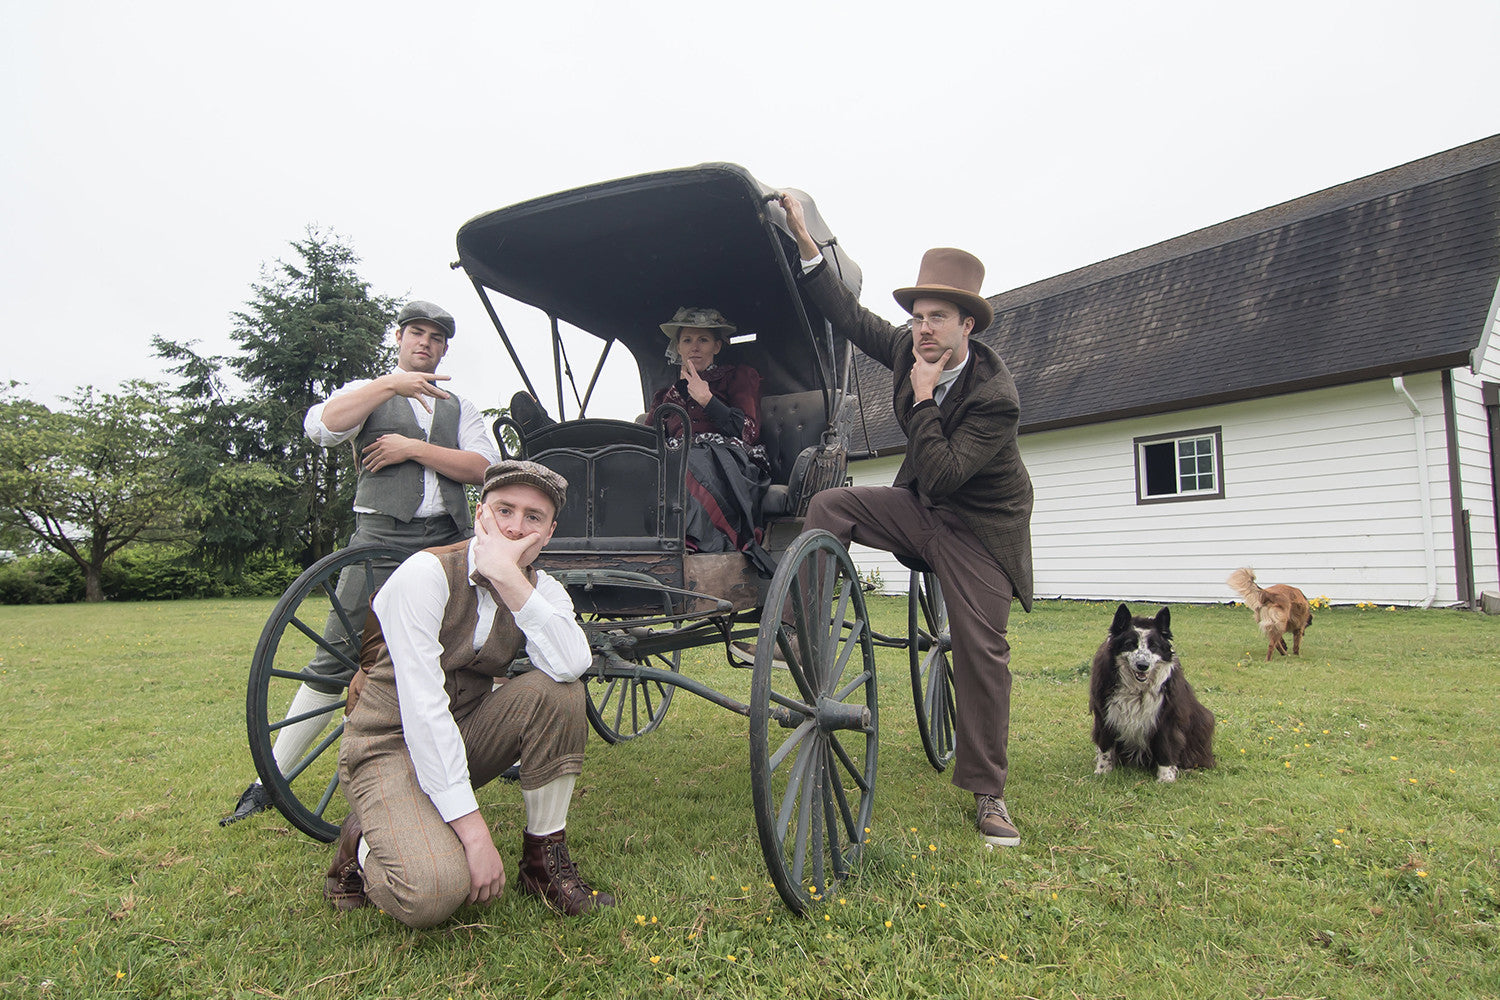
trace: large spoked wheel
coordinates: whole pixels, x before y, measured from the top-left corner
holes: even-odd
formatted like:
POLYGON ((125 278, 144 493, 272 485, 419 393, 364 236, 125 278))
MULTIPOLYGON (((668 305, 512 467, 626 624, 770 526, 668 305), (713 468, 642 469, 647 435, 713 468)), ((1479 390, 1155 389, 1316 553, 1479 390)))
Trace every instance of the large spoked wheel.
POLYGON ((846 550, 830 533, 819 530, 802 533, 781 558, 763 609, 753 674, 750 710, 751 780, 760 843, 774 884, 789 907, 800 914, 853 871, 868 837, 877 760, 878 720, 874 649, 861 583, 846 550))
POLYGON ((296 827, 316 839, 329 843, 337 836, 344 809, 343 797, 338 797, 337 748, 342 731, 348 681, 358 666, 359 644, 350 609, 342 606, 335 593, 341 572, 364 574, 367 594, 407 555, 402 549, 377 545, 350 548, 331 554, 307 569, 282 596, 263 630, 252 659, 247 696, 247 727, 252 758, 261 781, 279 811, 296 827), (296 726, 299 737, 311 737, 309 749, 284 773, 274 760, 273 743, 296 726), (315 708, 289 716, 287 712, 304 682, 314 680, 323 690, 315 708), (310 672, 308 665, 320 650, 337 660, 338 674, 326 675, 310 672))
POLYGON ((955 752, 955 714, 951 657, 951 633, 942 590, 935 573, 912 571, 909 588, 908 647, 912 685, 917 722, 924 749, 932 766, 941 773, 952 762, 955 752))
MULTIPOLYGON (((592 668, 585 677, 586 713, 593 730, 608 743, 615 744, 641 736, 656 729, 664 719, 675 689, 674 685, 651 679, 625 675, 622 667, 592 668)), ((681 650, 666 652, 646 653, 631 663, 680 673, 681 650)))

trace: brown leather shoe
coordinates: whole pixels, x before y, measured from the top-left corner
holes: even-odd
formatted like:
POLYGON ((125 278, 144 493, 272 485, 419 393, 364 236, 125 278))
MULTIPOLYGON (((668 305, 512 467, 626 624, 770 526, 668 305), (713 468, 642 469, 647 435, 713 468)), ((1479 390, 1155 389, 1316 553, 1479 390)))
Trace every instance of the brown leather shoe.
POLYGON ((594 889, 583 880, 568 852, 564 829, 541 837, 524 830, 518 885, 522 892, 541 896, 552 908, 568 916, 577 916, 600 907, 614 906, 617 900, 609 893, 594 889))
POLYGON ((349 911, 369 905, 365 892, 362 873, 358 859, 358 845, 362 832, 361 824, 352 813, 345 818, 341 827, 335 858, 326 875, 324 896, 337 911, 349 911))

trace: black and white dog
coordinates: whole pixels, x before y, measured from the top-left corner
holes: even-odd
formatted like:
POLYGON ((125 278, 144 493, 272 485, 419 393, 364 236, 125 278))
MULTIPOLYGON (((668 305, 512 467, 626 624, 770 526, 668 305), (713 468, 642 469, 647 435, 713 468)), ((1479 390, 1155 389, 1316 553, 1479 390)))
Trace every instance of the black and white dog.
POLYGON ((1169 609, 1163 607, 1154 618, 1133 617, 1127 605, 1119 605, 1105 642, 1098 648, 1092 663, 1090 705, 1094 717, 1093 740, 1098 749, 1095 774, 1109 773, 1120 761, 1145 768, 1156 767, 1157 781, 1176 781, 1179 769, 1213 767, 1212 741, 1216 718, 1197 700, 1172 647, 1169 609))

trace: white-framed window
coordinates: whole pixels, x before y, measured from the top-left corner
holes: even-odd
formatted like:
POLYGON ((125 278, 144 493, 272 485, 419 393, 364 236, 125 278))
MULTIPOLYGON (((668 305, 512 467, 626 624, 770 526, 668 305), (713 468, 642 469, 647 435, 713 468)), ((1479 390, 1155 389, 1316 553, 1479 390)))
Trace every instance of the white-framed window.
POLYGON ((1225 494, 1222 470, 1222 434, 1220 426, 1134 439, 1138 504, 1224 498, 1225 494))

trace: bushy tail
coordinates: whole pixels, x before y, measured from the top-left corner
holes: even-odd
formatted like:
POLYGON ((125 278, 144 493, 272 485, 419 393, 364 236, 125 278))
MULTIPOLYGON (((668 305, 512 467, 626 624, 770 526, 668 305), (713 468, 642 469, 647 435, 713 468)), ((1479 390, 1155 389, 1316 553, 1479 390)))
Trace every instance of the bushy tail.
POLYGON ((1264 601, 1262 589, 1257 585, 1253 568, 1243 567, 1234 571, 1226 581, 1229 588, 1241 596, 1247 607, 1254 611, 1258 612, 1264 601))

